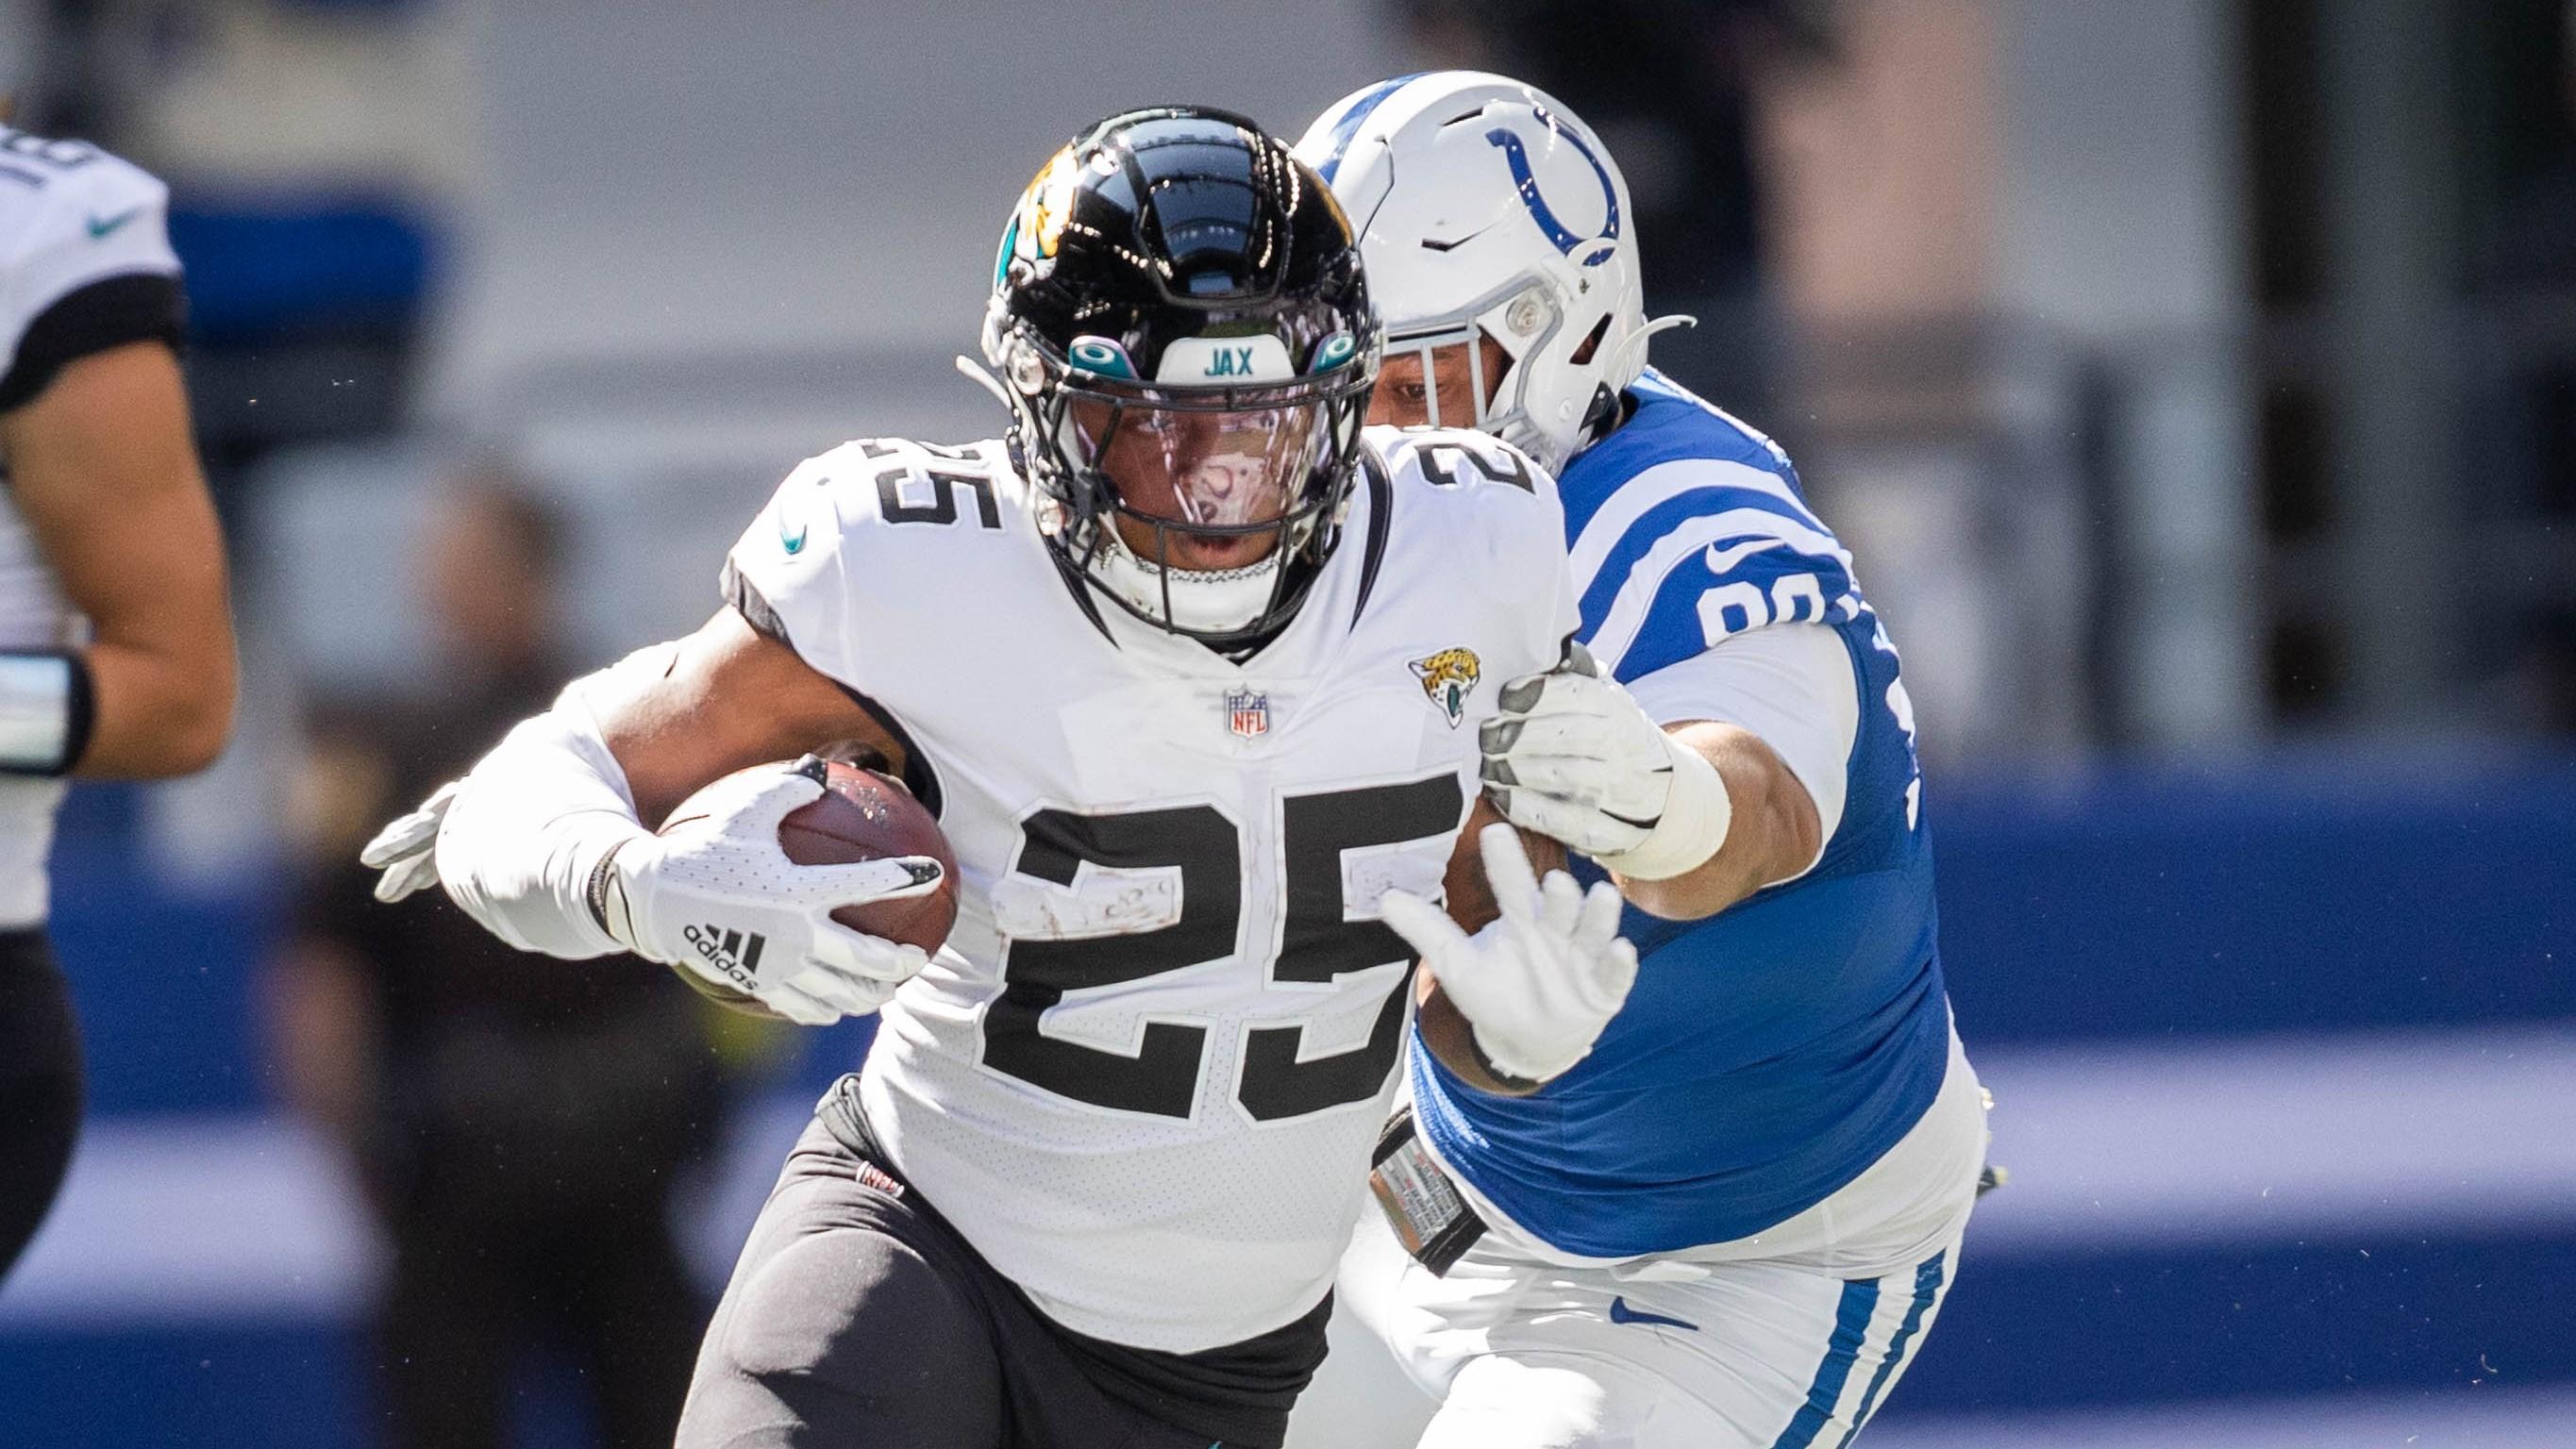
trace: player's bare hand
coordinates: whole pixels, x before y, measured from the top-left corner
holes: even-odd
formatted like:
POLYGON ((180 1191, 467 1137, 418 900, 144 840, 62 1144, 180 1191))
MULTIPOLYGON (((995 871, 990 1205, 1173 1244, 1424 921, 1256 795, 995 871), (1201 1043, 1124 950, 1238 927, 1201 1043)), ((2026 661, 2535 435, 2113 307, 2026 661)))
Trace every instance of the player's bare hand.
POLYGON ((1501 918, 1470 937, 1439 906, 1406 892, 1389 892, 1380 901, 1384 921, 1412 946, 1473 1030, 1477 1048, 1498 1072, 1533 1082, 1554 1079, 1580 1062, 1624 1003, 1636 977, 1637 959, 1632 944, 1618 936, 1621 897, 1606 881, 1585 891, 1563 870, 1538 880, 1514 828, 1498 823, 1484 828, 1478 843, 1501 918))

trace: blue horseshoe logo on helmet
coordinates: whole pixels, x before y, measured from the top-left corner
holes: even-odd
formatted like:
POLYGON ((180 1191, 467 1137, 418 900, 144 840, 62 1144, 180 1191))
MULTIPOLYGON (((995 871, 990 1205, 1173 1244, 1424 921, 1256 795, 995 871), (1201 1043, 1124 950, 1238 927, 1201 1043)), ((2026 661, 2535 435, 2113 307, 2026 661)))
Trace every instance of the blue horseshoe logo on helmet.
POLYGON ((1601 233, 1591 239, 1575 235, 1555 216, 1537 187, 1524 142, 1512 129, 1499 127, 1486 133, 1486 140, 1503 150, 1521 200, 1544 235, 1564 254, 1571 256, 1577 249, 1591 244, 1594 248, 1580 259, 1580 266, 1595 266, 1613 255, 1620 232, 1620 217, 1615 187, 1608 170, 1574 130, 1561 126, 1545 110, 1538 110, 1538 117, 1567 142, 1592 166, 1602 186, 1607 216, 1601 233))

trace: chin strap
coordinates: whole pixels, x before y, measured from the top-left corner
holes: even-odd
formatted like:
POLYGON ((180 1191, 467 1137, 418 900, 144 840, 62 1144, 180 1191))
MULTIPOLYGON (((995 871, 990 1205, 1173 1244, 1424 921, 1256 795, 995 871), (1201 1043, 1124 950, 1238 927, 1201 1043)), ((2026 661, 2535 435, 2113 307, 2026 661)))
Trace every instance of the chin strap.
POLYGON ((1657 333, 1682 327, 1696 327, 1698 318, 1681 314, 1673 314, 1651 320, 1621 342, 1602 368, 1605 377, 1634 376, 1627 368, 1632 356, 1640 372, 1645 364, 1644 351, 1650 338, 1657 333))
POLYGON ((1016 413, 1012 400, 1000 378, 987 366, 960 353, 952 359, 958 371, 991 393, 1003 407, 1016 413))

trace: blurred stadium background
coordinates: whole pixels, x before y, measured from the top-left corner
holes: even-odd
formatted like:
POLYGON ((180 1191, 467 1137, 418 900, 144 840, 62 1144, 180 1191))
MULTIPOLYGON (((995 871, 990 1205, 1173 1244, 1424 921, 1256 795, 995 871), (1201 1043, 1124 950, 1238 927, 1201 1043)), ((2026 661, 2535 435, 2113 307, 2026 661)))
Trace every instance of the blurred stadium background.
MULTIPOLYGON (((1587 13, 1645 27, 1718 11, 1746 45, 1707 57, 1718 106, 1642 108, 1605 129, 1644 198, 1715 185, 1671 125, 1740 126, 1726 208, 1753 216, 1746 240, 1648 235, 1650 303, 1701 310, 1704 330, 1671 365, 1781 438, 1848 540, 1909 659, 1941 843, 1944 938, 1961 1025, 1996 1096, 1995 1151, 2015 1180, 1981 1210, 1944 1320, 1868 1442, 1880 1449, 2576 1445, 2576 413, 2576 14, 2563 0, 1607 1, 1587 13)), ((57 940, 83 1001, 95 1112, 65 1199, 0 1301, 0 1445, 366 1446, 373 1436, 361 1317, 383 1252, 335 1154, 286 1113, 259 998, 311 804, 299 741, 308 700, 422 679, 413 531, 463 460, 512 459, 572 513, 578 660, 602 660, 703 617, 723 547, 791 462, 854 433, 982 437, 998 420, 948 359, 971 347, 996 224, 1032 169, 1075 125, 1130 102, 1191 98, 1246 110, 1287 133, 1354 84, 1451 56, 1550 7, 1294 0, 1244 7, 883 0, 0 0, 0 81, 27 126, 102 140, 170 178, 196 309, 191 385, 234 547, 248 663, 244 727, 219 770, 185 785, 78 792, 56 850, 57 940)), ((712 1284, 814 1091, 862 1050, 863 1028, 798 1040, 741 1071, 726 1153, 677 1191, 712 1284)), ((1359 1392, 1301 1421, 1301 1446, 1400 1444, 1423 1410, 1348 1338, 1330 1373, 1359 1392)), ((516 1412, 530 1446, 589 1443, 569 1368, 536 1362, 516 1412)))

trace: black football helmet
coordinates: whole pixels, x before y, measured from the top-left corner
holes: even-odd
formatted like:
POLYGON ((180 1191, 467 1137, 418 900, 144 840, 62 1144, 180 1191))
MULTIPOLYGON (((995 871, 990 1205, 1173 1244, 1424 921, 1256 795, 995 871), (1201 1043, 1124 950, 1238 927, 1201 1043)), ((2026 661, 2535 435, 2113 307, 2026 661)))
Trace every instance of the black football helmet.
POLYGON ((982 344, 1014 418, 1010 439, 1020 468, 1043 496, 1040 523, 1061 563, 1096 594, 1149 623, 1226 650, 1258 644, 1293 616, 1334 545, 1359 461, 1359 438, 1377 368, 1380 333, 1352 230, 1327 186, 1283 144, 1240 116, 1209 108, 1165 107, 1120 113, 1085 130, 1040 170, 1006 224, 982 344))

